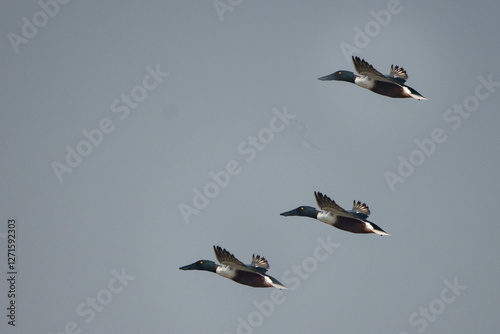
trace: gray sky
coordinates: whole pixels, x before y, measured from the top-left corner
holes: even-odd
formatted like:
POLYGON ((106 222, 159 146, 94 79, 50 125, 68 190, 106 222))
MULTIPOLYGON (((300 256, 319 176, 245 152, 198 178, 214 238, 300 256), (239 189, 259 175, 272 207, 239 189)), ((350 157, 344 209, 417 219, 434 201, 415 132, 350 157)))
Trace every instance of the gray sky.
POLYGON ((499 328, 498 239, 500 228, 495 216, 500 180, 498 175, 500 131, 499 2, 370 1, 259 2, 228 0, 198 2, 70 1, 4 2, 2 10, 1 84, 2 108, 0 126, 1 154, 0 247, 2 332, 13 333, 286 333, 441 333, 494 332, 499 328), (216 260, 211 245, 221 245, 247 264, 255 252, 270 261, 269 274, 291 288, 286 291, 248 288, 207 272, 178 271, 179 267, 201 259, 216 260), (322 191, 348 210, 354 198, 368 203, 372 212, 370 219, 393 236, 360 235, 344 232, 311 219, 278 215, 301 205, 315 206, 313 191, 322 191), (345 82, 323 82, 316 79, 338 70, 354 70, 349 55, 358 55, 386 74, 392 64, 403 66, 409 73, 408 84, 430 100, 388 99, 345 82), (8 297, 7 236, 9 219, 16 219, 15 299, 8 297), (8 324, 7 309, 12 299, 16 306, 15 328, 8 324), (208 194, 205 202, 196 192, 208 194))

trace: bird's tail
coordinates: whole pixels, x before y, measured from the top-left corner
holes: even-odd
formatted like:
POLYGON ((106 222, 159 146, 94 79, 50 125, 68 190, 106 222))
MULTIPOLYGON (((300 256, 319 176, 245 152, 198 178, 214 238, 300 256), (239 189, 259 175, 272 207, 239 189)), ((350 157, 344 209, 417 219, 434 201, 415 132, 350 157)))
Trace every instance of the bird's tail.
POLYGON ((373 228, 372 232, 382 236, 391 236, 381 228, 375 224, 370 222, 373 228))
POLYGON ((269 278, 271 282, 269 283, 274 287, 280 289, 288 289, 287 287, 282 284, 277 280, 274 278, 270 276, 267 276, 267 278, 269 278))
POLYGON ((424 97, 414 89, 410 87, 407 87, 410 91, 409 95, 414 98, 420 100, 428 100, 428 99, 424 97))

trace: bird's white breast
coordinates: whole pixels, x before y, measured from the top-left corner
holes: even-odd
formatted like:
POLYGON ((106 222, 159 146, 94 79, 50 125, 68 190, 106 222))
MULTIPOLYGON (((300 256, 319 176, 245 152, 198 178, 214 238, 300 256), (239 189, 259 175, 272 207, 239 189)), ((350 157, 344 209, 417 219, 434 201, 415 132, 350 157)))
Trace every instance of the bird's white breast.
POLYGON ((361 76, 359 77, 355 77, 354 83, 359 86, 370 90, 374 87, 375 81, 370 78, 366 76, 361 76))
POLYGON ((217 267, 216 270, 216 274, 227 278, 232 279, 236 274, 233 268, 229 267, 230 266, 222 265, 224 266, 217 267))
POLYGON ((330 225, 335 225, 336 222, 338 217, 335 215, 329 212, 319 212, 317 216, 317 219, 320 221, 330 225))

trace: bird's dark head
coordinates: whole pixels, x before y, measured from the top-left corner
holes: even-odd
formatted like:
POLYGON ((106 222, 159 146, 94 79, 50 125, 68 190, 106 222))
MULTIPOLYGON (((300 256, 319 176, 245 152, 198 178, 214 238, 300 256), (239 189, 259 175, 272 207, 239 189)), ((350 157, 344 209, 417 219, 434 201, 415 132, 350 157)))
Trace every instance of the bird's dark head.
POLYGON ((200 270, 216 272, 216 266, 215 262, 208 260, 200 260, 198 261, 193 263, 179 268, 181 270, 200 270))
POLYGON ((308 206, 302 206, 290 211, 284 212, 279 215, 284 216, 305 216, 313 218, 317 218, 317 212, 318 212, 315 208, 308 206))
POLYGON ((353 72, 349 71, 342 70, 333 73, 329 75, 322 77, 321 77, 317 80, 328 81, 334 80, 337 81, 345 81, 354 83, 355 76, 353 72))

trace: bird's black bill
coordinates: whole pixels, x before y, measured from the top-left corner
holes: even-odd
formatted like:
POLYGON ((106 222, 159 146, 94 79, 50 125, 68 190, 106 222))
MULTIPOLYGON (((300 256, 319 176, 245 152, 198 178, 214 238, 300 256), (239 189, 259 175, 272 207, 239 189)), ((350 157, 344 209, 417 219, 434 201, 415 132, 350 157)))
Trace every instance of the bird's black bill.
POLYGON ((335 80, 335 74, 337 73, 332 73, 332 74, 318 78, 318 80, 327 81, 335 80))
POLYGON ((196 269, 196 264, 194 263, 192 264, 188 264, 190 265, 183 266, 178 269, 182 270, 192 270, 196 269))
POLYGON ((283 216, 296 216, 297 214, 297 210, 295 209, 293 210, 281 213, 280 215, 283 216))

